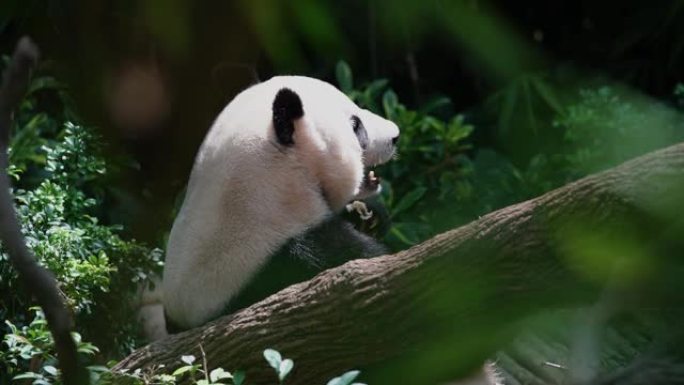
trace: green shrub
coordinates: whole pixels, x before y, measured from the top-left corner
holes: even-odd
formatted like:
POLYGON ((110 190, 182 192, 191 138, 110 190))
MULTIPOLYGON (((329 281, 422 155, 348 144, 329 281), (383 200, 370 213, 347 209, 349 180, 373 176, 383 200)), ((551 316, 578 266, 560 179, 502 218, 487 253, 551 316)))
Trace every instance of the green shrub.
MULTIPOLYGON (((31 308, 35 315, 33 319, 29 324, 19 328, 7 319, 5 323, 10 331, 3 336, 3 343, 4 347, 0 352, 0 362, 5 363, 6 375, 11 376, 12 380, 31 380, 34 385, 43 385, 60 383, 59 374, 53 345, 54 343, 42 311, 38 308, 31 308), (24 367, 23 363, 28 363, 28 367, 24 367)), ((82 341, 81 335, 74 332, 72 335, 76 344, 78 352, 86 361, 88 357, 92 356, 99 352, 98 348, 90 343, 82 341)), ((99 374, 107 371, 107 367, 96 365, 87 367, 94 381, 99 378, 99 374)))
POLYGON ((676 110, 656 101, 616 86, 602 86, 591 88, 581 89, 576 100, 569 104, 554 121, 554 125, 562 129, 568 150, 561 154, 566 167, 563 173, 574 176, 581 176, 606 168, 650 151, 681 141, 684 137, 684 121, 676 110))
POLYGON ((448 201, 453 194, 463 188, 461 184, 463 170, 459 166, 467 160, 466 152, 470 147, 467 140, 475 127, 466 123, 463 115, 456 115, 444 121, 430 112, 450 103, 449 99, 439 98, 430 103, 421 110, 413 110, 400 103, 395 92, 387 87, 387 80, 376 80, 364 86, 354 89, 352 73, 346 62, 339 62, 337 68, 337 80, 341 90, 362 107, 368 109, 393 121, 400 127, 401 133, 398 145, 398 160, 389 163, 380 169, 380 174, 383 178, 383 202, 388 208, 392 225, 386 240, 396 250, 419 242, 435 232, 429 216, 421 214, 425 212, 427 207, 435 201, 448 201))
MULTIPOLYGON (((535 136, 560 136, 550 148, 539 148, 522 167, 491 148, 472 148, 470 137, 474 129, 460 113, 442 120, 432 112, 451 103, 448 99, 440 98, 420 109, 411 109, 399 102, 397 96, 385 80, 377 80, 355 88, 351 70, 345 62, 339 62, 336 71, 338 84, 342 90, 360 105, 397 123, 401 131, 398 147, 398 160, 381 167, 379 173, 383 178, 382 202, 389 210, 392 224, 385 241, 395 250, 406 248, 440 232, 468 222, 496 209, 537 196, 579 178, 655 149, 684 140, 683 120, 677 112, 663 104, 618 87, 594 85, 575 91, 555 92, 550 81, 540 75, 522 77, 529 90, 537 90, 524 99, 539 98, 547 113, 534 115, 535 121, 520 120, 538 128, 552 129, 556 131, 535 136), (562 101, 557 98, 558 94, 571 95, 562 101)), ((509 105, 502 103, 498 114, 506 118, 499 124, 513 125, 509 105)), ((684 85, 676 89, 675 96, 684 95, 684 85)), ((499 93, 494 93, 497 98, 511 102, 511 98, 501 98, 499 93)))
MULTIPOLYGON (((139 370, 124 374, 129 381, 118 380, 117 383, 129 383, 133 385, 174 385, 181 382, 185 383, 189 382, 195 385, 242 385, 246 378, 245 372, 241 371, 230 372, 220 367, 211 370, 202 349, 202 358, 201 363, 197 363, 196 357, 192 355, 182 355, 179 360, 184 364, 170 372, 162 366, 144 373, 139 370)), ((265 360, 274 371, 273 383, 284 384, 295 363, 289 358, 283 359, 281 353, 273 349, 267 349, 262 352, 265 360)), ((366 385, 355 381, 360 374, 359 370, 351 370, 328 381, 326 385, 366 385)), ((111 383, 111 372, 99 377, 99 384, 103 385, 111 383)))
MULTIPOLYGON (((17 114, 10 147, 10 173, 14 181, 15 204, 26 241, 42 265, 52 271, 83 335, 101 348, 104 357, 118 356, 130 351, 139 341, 134 305, 138 288, 151 273, 161 271, 161 252, 134 241, 125 240, 119 235, 122 227, 103 223, 102 218, 107 166, 100 143, 92 130, 67 120, 75 118, 63 102, 61 114, 49 115, 41 111, 35 96, 41 92, 60 95, 55 82, 40 78, 33 82, 32 90, 17 114)), ((50 340, 42 314, 31 310, 35 303, 21 286, 4 250, 0 248, 0 318, 5 319, 0 356, 0 384, 9 383, 12 376, 29 371, 49 379, 55 362, 50 340)), ((93 355, 97 350, 94 346, 87 351, 93 355)), ((43 377, 31 377, 38 382, 43 377)))

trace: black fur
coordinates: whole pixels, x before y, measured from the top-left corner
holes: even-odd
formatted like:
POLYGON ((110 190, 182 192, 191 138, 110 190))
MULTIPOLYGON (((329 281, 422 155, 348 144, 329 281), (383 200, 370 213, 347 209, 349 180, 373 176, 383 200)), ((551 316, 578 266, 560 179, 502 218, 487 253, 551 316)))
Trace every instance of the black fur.
POLYGON ((301 100, 295 92, 287 88, 282 88, 276 95, 272 106, 273 114, 272 120, 278 142, 283 145, 290 146, 294 144, 293 138, 294 130, 294 121, 302 117, 304 113, 301 100))
POLYGON ((187 330, 187 328, 182 327, 174 322, 172 318, 167 314, 166 309, 164 309, 164 313, 165 323, 166 329, 169 334, 176 334, 181 332, 187 330))
POLYGON ((322 271, 342 264, 353 259, 374 257, 388 252, 387 248, 371 237, 355 229, 351 223, 338 217, 333 217, 303 234, 290 240, 273 255, 266 264, 235 297, 231 300, 223 314, 228 314, 244 308, 269 296, 295 283, 302 282, 310 279, 322 271))
POLYGON ((360 118, 354 114, 351 119, 352 121, 353 129, 356 135, 362 149, 366 149, 369 143, 368 135, 364 125, 360 118))

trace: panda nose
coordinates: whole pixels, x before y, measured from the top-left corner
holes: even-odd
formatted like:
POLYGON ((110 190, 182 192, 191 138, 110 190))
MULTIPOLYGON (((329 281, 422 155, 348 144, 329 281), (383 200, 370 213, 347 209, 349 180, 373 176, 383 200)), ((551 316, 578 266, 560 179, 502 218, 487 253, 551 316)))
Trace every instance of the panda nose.
POLYGON ((390 140, 392 140, 392 144, 395 145, 397 144, 399 137, 399 135, 395 136, 395 137, 390 140))

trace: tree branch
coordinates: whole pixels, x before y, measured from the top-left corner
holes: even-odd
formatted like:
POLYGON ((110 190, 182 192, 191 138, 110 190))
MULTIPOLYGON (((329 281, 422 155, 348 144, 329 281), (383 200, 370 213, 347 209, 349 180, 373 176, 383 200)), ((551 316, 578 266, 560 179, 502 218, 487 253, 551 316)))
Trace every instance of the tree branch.
POLYGON ((87 373, 79 364, 75 343, 70 334, 73 326, 73 322, 65 304, 60 296, 54 276, 48 271, 39 265, 31 252, 27 247, 18 219, 14 210, 12 197, 10 191, 10 179, 6 171, 8 164, 8 149, 12 117, 12 111, 18 106, 24 95, 28 86, 30 71, 37 61, 39 55, 37 47, 25 36, 19 42, 5 72, 0 90, 0 167, 4 170, 0 174, 0 238, 9 255, 10 261, 17 270, 19 276, 25 287, 36 300, 43 310, 53 337, 63 381, 65 385, 81 385, 89 383, 87 373))
MULTIPOLYGON (((367 260, 356 260, 322 273, 310 281, 294 285, 242 311, 139 349, 119 363, 114 369, 150 368, 161 363, 168 368, 178 367, 180 355, 192 353, 199 356, 196 346, 202 344, 210 367, 222 367, 229 370, 246 369, 249 384, 268 384, 276 382, 274 373, 264 363, 261 354, 264 348, 275 348, 294 360, 296 366, 287 384, 309 384, 322 383, 348 369, 376 364, 391 358, 402 364, 417 359, 429 364, 442 363, 441 370, 419 370, 414 366, 396 366, 392 368, 393 382, 385 378, 381 383, 424 384, 450 378, 481 363, 501 346, 515 329, 516 321, 550 306, 565 306, 594 300, 610 274, 600 275, 585 260, 569 258, 575 246, 567 241, 566 234, 575 234, 579 231, 596 235, 624 234, 625 228, 635 228, 640 239, 663 254, 653 254, 646 269, 633 278, 635 292, 641 293, 646 286, 650 292, 673 290, 672 283, 678 281, 666 252, 663 242, 679 238, 672 228, 681 225, 682 194, 684 182, 684 143, 640 157, 610 170, 580 180, 531 200, 496 211, 469 224, 437 236, 406 251, 367 260)), ((606 253, 604 262, 619 268, 624 261, 622 255, 606 253)))

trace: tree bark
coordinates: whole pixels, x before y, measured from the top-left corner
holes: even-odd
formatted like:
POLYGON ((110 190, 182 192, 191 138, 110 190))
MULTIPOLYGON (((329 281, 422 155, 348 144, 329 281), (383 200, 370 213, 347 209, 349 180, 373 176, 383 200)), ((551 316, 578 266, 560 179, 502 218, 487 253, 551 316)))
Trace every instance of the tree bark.
MULTIPOLYGON (((568 306, 581 302, 590 302, 614 273, 623 271, 624 256, 610 253, 601 256, 611 269, 604 273, 594 271, 591 260, 571 258, 577 246, 567 240, 570 234, 633 234, 653 250, 661 250, 673 227, 680 224, 681 200, 684 182, 684 143, 637 158, 607 171, 584 178, 531 200, 498 210, 469 224, 441 234, 406 251, 370 259, 353 261, 322 273, 310 281, 294 285, 242 311, 139 349, 119 363, 114 369, 150 368, 160 364, 172 368, 180 365, 179 357, 184 354, 200 355, 200 343, 210 367, 246 370, 248 384, 274 384, 277 379, 262 357, 264 348, 274 348, 295 361, 295 369, 287 379, 288 384, 321 384, 347 370, 389 361, 402 364, 392 366, 382 381, 365 380, 374 383, 428 384, 441 378, 445 379, 476 366, 498 349, 516 329, 517 321, 546 308, 568 306), (420 370, 429 363, 434 370, 420 370)), ((657 291, 672 261, 656 253, 649 254, 648 269, 637 270, 624 281, 626 290, 648 287, 651 292, 657 291)))

